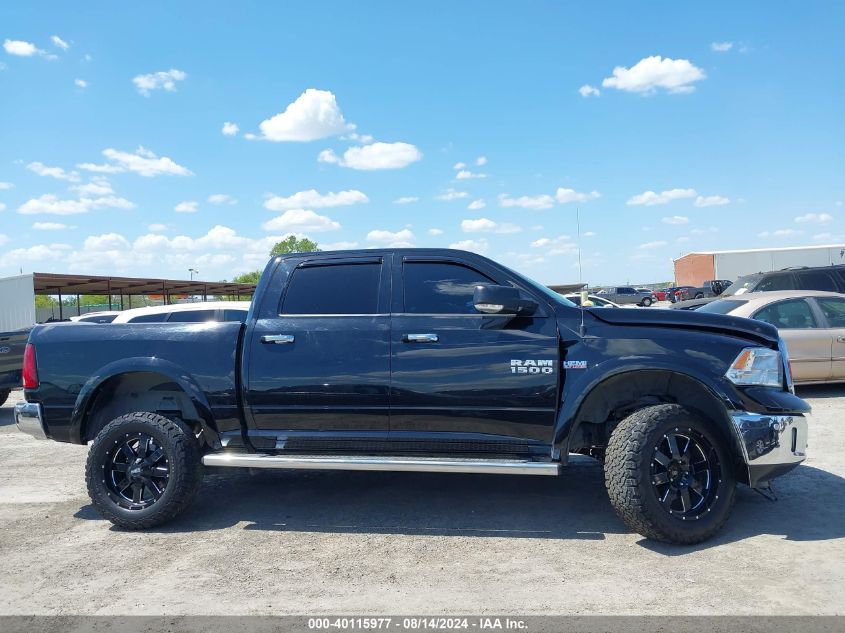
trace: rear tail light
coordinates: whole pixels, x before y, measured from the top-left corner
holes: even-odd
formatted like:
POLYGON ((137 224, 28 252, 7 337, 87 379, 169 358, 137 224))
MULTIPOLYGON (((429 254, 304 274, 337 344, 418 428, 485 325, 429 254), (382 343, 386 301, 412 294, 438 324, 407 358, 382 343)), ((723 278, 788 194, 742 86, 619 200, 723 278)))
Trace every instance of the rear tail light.
POLYGON ((27 342, 25 349, 22 372, 22 377, 23 387, 26 389, 36 389, 39 385, 36 363, 35 349, 33 345, 27 342))

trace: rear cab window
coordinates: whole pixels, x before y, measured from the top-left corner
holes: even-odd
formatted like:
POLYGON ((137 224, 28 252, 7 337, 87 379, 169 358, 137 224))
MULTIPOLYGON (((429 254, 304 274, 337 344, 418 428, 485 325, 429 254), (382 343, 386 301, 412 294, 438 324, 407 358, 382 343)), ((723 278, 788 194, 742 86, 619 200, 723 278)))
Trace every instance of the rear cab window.
POLYGON ((217 321, 217 311, 213 309, 207 310, 181 310, 172 312, 167 321, 170 323, 176 322, 185 323, 199 323, 213 321, 217 321))
POLYGON ((166 312, 159 312, 161 313, 156 313, 137 316, 128 320, 127 323, 142 323, 165 322, 170 313, 166 312))
POLYGON ((330 263, 311 265, 301 265, 293 271, 282 300, 280 315, 332 315, 377 314, 382 263, 373 261, 360 262, 330 263))

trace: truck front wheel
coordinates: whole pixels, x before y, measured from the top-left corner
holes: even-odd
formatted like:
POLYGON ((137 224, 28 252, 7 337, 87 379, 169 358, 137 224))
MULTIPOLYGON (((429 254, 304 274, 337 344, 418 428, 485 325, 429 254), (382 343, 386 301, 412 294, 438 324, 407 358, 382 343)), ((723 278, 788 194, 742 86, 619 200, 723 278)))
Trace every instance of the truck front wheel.
POLYGON ((91 446, 86 467, 86 483, 92 503, 101 515, 119 527, 132 530, 150 528, 164 523, 174 518, 188 506, 200 486, 202 478, 201 450, 196 437, 186 424, 150 412, 135 412, 118 417, 109 423, 98 433, 91 446))
POLYGON ((693 544, 706 540, 719 531, 728 518, 734 502, 736 482, 733 473, 731 455, 721 435, 713 426, 679 405, 669 404, 648 407, 637 411, 622 421, 613 432, 606 450, 605 480, 611 503, 619 516, 629 527, 648 538, 659 541, 680 544, 693 544))

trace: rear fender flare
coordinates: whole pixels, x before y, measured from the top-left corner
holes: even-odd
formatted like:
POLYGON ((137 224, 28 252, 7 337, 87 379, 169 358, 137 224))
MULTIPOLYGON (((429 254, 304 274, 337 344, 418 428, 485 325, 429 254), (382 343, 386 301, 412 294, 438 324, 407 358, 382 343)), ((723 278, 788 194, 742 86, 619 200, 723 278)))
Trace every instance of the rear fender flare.
POLYGON ((156 358, 137 357, 122 359, 105 365, 89 378, 79 391, 71 417, 71 435, 75 443, 82 443, 82 428, 101 387, 110 380, 118 376, 136 373, 144 373, 157 374, 178 385, 190 399, 199 416, 202 429, 208 443, 213 444, 219 440, 216 423, 206 396, 193 377, 181 367, 170 361, 156 358))

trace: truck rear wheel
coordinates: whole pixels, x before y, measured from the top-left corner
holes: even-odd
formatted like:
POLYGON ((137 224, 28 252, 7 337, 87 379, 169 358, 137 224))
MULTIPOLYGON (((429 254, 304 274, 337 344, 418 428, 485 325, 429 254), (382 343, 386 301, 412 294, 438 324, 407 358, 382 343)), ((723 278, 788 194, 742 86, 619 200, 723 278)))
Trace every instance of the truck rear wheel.
POLYGON ((89 452, 86 468, 86 483, 92 503, 101 515, 119 527, 132 530, 150 528, 164 523, 174 518, 188 506, 199 488, 202 478, 201 450, 196 437, 186 424, 150 412, 135 412, 118 417, 106 425, 96 436, 89 452))
POLYGON ((643 408, 624 419, 613 432, 606 450, 605 480, 611 503, 619 516, 629 527, 648 538, 659 541, 680 544, 693 544, 706 540, 719 531, 729 517, 734 502, 736 484, 733 472, 731 455, 723 438, 713 426, 679 405, 669 404, 643 408))

